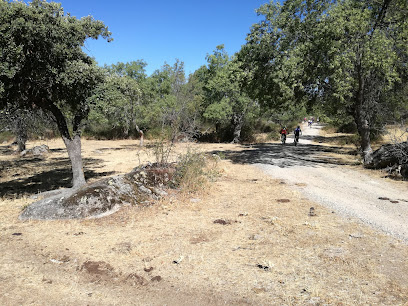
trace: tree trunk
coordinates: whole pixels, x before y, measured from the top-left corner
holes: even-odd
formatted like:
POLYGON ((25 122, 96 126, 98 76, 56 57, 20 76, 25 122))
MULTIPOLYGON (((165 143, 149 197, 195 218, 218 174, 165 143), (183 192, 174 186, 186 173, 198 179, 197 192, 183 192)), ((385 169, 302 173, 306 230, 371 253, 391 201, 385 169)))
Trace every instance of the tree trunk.
POLYGON ((25 119, 20 112, 17 117, 16 120, 16 136, 17 148, 17 152, 21 152, 25 150, 26 150, 26 143, 28 138, 27 133, 27 128, 26 123, 24 119, 25 119))
POLYGON ((81 139, 79 135, 75 135, 72 140, 66 137, 62 136, 64 142, 66 146, 71 163, 72 171, 73 175, 72 184, 74 189, 78 188, 86 183, 84 174, 82 157, 81 152, 81 139))
POLYGON ((364 164, 369 164, 372 160, 372 155, 373 151, 371 147, 370 132, 370 127, 365 108, 368 107, 364 105, 365 101, 364 96, 365 83, 364 78, 362 71, 361 64, 359 64, 357 68, 358 74, 358 89, 355 100, 355 120, 357 127, 357 129, 361 139, 361 146, 364 164))
POLYGON ((127 139, 129 136, 129 128, 128 127, 124 127, 123 129, 124 137, 125 138, 127 139))
POLYGON ((234 137, 231 143, 238 143, 240 142, 241 132, 243 124, 243 114, 234 114, 233 120, 233 124, 234 128, 233 137, 234 137))
POLYGON ((136 130, 139 134, 140 138, 140 146, 142 147, 144 144, 144 132, 141 130, 140 129, 136 123, 135 126, 136 130))
POLYGON ((72 138, 68 128, 67 119, 59 108, 54 104, 45 99, 39 101, 38 105, 39 105, 44 109, 50 111, 54 115, 54 119, 57 125, 62 138, 67 149, 68 154, 71 162, 71 166, 73 175, 72 182, 73 188, 76 189, 86 184, 83 167, 83 164, 81 152, 81 134, 80 125, 82 120, 87 116, 87 112, 82 109, 80 109, 73 119, 72 130, 73 128, 73 136, 72 138))
POLYGON ((215 131, 218 136, 221 130, 221 123, 217 122, 215 124, 215 131))
POLYGON ((364 164, 368 164, 372 161, 372 157, 373 151, 371 147, 370 134, 370 129, 369 125, 368 120, 362 119, 362 117, 359 121, 361 122, 358 125, 358 129, 361 139, 361 147, 363 154, 363 156, 364 164))
POLYGON ((144 135, 143 131, 140 130, 140 147, 143 147, 144 143, 144 135))

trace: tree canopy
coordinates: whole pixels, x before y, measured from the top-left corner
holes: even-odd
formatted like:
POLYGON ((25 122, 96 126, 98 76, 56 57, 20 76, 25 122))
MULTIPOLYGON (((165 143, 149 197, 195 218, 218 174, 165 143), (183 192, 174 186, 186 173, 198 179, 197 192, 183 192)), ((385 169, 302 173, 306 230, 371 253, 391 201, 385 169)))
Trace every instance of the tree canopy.
POLYGON ((5 107, 7 103, 21 109, 39 108, 51 113, 66 144, 73 167, 73 186, 79 186, 85 182, 80 155, 80 144, 81 124, 88 114, 89 110, 87 99, 91 94, 96 85, 103 81, 104 75, 91 58, 83 52, 82 48, 86 39, 91 38, 96 39, 100 36, 109 40, 111 34, 103 22, 95 20, 90 16, 79 19, 65 13, 60 4, 41 0, 34 0, 27 5, 21 1, 11 1, 1 0, 0 8, 0 106, 5 107))
POLYGON ((389 95, 395 94, 406 79, 407 65, 408 25, 406 21, 408 14, 408 3, 403 0, 390 1, 370 0, 363 1, 351 0, 331 1, 287 0, 282 4, 273 2, 263 5, 257 12, 264 16, 264 20, 253 26, 247 39, 247 43, 240 52, 239 57, 251 73, 247 83, 248 91, 260 101, 273 107, 294 103, 311 107, 319 106, 332 115, 353 118, 361 138, 362 153, 367 163, 371 155, 370 135, 377 126, 385 121, 385 114, 393 114, 396 108, 389 95))
POLYGON ((300 119, 307 112, 319 112, 344 123, 353 122, 360 136, 361 150, 365 162, 369 162, 371 154, 371 137, 393 118, 408 118, 408 68, 408 2, 404 0, 300 0, 272 1, 261 6, 257 11, 264 19, 252 26, 245 45, 235 54, 229 55, 222 44, 206 57, 207 63, 189 76, 185 74, 183 61, 176 59, 172 65, 166 63, 150 75, 146 75, 146 62, 142 60, 106 65, 102 69, 82 49, 87 38, 101 38, 111 41, 111 34, 103 23, 90 16, 79 19, 65 13, 60 4, 43 0, 35 0, 28 4, 21 1, 0 0, 0 107, 9 110, 40 110, 50 115, 56 123, 66 145, 73 165, 74 186, 85 183, 80 156, 80 138, 83 126, 88 117, 88 130, 97 127, 114 131, 125 137, 131 136, 134 131, 167 133, 171 140, 199 135, 202 130, 215 131, 216 139, 237 142, 242 139, 242 132, 255 126, 255 119, 272 120, 281 124, 300 119))

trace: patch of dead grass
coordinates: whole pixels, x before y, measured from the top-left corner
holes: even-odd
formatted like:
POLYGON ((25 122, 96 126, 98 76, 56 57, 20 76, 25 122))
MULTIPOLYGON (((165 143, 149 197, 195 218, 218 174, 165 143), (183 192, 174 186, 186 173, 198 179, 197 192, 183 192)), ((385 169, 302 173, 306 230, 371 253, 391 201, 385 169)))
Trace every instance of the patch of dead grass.
POLYGON ((396 125, 390 125, 386 126, 386 131, 382 138, 381 139, 381 144, 403 142, 408 140, 408 126, 396 125))

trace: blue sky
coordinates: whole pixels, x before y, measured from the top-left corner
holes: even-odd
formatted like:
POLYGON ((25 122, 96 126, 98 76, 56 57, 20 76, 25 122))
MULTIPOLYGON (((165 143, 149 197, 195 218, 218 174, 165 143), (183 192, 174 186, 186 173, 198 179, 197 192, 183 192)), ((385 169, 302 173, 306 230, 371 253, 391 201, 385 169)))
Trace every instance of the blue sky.
POLYGON ((206 0, 202 1, 190 0, 174 0, 170 1, 156 0, 119 0, 115 1, 95 0, 53 0, 62 3, 65 12, 77 17, 92 15, 95 19, 102 20, 112 33, 114 41, 108 44, 103 38, 96 41, 88 40, 86 44, 86 52, 95 58, 100 65, 142 59, 146 61, 148 65, 146 69, 149 75, 165 63, 173 64, 176 58, 184 62, 186 74, 191 73, 206 63, 205 57, 214 50, 217 45, 224 44, 227 52, 231 55, 239 50, 241 45, 245 44, 245 38, 250 29, 251 25, 260 20, 254 11, 269 0, 206 0))

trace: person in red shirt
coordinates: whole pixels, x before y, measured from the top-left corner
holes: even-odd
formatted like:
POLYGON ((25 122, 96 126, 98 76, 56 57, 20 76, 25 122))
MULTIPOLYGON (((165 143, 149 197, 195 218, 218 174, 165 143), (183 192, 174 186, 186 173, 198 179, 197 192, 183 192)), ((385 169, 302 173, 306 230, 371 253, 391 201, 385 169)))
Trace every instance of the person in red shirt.
POLYGON ((287 131, 286 127, 283 127, 280 131, 282 144, 285 144, 286 140, 286 136, 288 132, 287 131))

